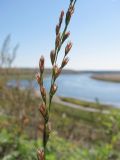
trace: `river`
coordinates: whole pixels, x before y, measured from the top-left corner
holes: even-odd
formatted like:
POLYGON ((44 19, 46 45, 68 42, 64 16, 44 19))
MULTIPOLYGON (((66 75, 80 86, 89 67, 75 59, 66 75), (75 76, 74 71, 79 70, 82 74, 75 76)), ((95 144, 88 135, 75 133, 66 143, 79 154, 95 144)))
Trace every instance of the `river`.
MULTIPOLYGON (((58 96, 70 97, 83 100, 92 101, 96 101, 96 99, 99 100, 100 103, 110 104, 114 106, 120 106, 120 83, 116 83, 103 81, 95 80, 91 78, 91 74, 87 73, 83 73, 85 74, 73 74, 61 75, 58 79, 56 83, 58 84, 58 88, 57 93, 58 96)), ((45 87, 49 90, 50 82, 50 78, 46 78, 44 82, 45 87)), ((23 87, 28 87, 28 82, 27 80, 23 80, 20 82, 20 86, 23 87)), ((36 90, 38 90, 39 89, 38 84, 34 81, 33 80, 33 85, 36 90)), ((10 81, 9 84, 15 84, 15 81, 10 81)))

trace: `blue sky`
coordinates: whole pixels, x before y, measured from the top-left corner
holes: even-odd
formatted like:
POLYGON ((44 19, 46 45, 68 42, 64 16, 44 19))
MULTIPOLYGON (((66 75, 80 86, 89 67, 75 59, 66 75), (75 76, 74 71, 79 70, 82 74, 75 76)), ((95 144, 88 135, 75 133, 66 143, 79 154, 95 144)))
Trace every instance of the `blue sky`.
MULTIPOLYGON (((69 55, 70 57, 70 61, 67 68, 71 69, 82 70, 120 70, 120 0, 78 0, 75 12, 68 29, 71 33, 70 39, 74 44, 72 49, 69 55)), ((50 62, 49 57, 50 50, 54 48, 55 30, 55 26, 58 21, 59 14, 62 9, 66 10, 69 3, 69 0, 31 0, 0 0, 0 46, 2 46, 2 43, 5 38, 7 34, 11 33, 11 47, 18 43, 20 44, 16 59, 13 66, 22 67, 37 67, 39 58, 41 54, 45 56, 46 60, 46 68, 51 66, 50 62)), ((60 54, 59 59, 63 56, 63 49, 60 54)))

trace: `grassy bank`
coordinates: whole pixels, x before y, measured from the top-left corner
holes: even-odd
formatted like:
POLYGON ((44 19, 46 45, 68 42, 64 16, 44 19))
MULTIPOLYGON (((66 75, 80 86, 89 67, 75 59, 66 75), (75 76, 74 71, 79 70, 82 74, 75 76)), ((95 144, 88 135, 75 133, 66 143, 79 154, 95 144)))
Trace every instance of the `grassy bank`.
POLYGON ((96 102, 92 102, 81 100, 76 99, 72 98, 64 97, 60 97, 61 100, 65 102, 67 102, 78 105, 88 108, 93 108, 101 110, 109 110, 113 108, 112 106, 103 104, 101 104, 97 99, 96 102))
MULTIPOLYGON (((120 147, 119 145, 120 139, 119 140, 120 130, 120 111, 117 109, 111 109, 111 107, 102 106, 102 109, 107 108, 110 112, 109 114, 105 114, 92 112, 83 111, 79 109, 71 108, 67 106, 56 103, 53 103, 52 108, 51 120, 52 126, 52 131, 50 140, 49 145, 47 150, 48 154, 48 160, 54 160, 59 159, 64 160, 68 159, 73 160, 93 160, 97 159, 102 160, 108 160, 109 157, 117 157, 111 159, 116 160, 120 159, 119 151, 120 147)), ((0 144, 1 148, 0 153, 0 159, 3 160, 5 159, 10 160, 36 160, 36 148, 41 145, 41 137, 42 117, 39 112, 38 108, 41 102, 41 98, 36 98, 33 93, 33 90, 19 90, 18 88, 8 89, 0 82, 1 99, 0 100, 0 144)), ((96 104, 83 101, 79 101, 74 99, 62 98, 62 100, 87 107, 99 108, 101 104, 97 103, 96 104)))

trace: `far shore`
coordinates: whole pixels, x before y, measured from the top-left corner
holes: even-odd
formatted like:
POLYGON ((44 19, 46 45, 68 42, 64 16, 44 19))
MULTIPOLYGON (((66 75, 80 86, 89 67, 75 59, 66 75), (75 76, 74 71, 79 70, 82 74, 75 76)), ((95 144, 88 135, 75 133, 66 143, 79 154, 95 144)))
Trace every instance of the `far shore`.
MULTIPOLYGON (((80 70, 73 70, 67 69, 62 71, 62 74, 68 75, 70 74, 74 75, 79 74, 88 74, 88 73, 92 74, 91 78, 98 80, 100 80, 114 82, 120 83, 120 71, 102 71, 98 70, 100 71, 84 70, 78 71, 80 70)), ((40 71, 39 70, 38 68, 0 68, 0 72, 1 78, 3 78, 7 76, 9 80, 10 79, 29 79, 27 80, 35 79, 35 74, 40 71)), ((51 74, 51 70, 52 69, 48 68, 46 69, 45 70, 45 76, 47 76, 51 74)))
POLYGON ((94 74, 90 77, 97 80, 107 81, 111 82, 120 83, 120 73, 101 73, 99 74, 94 74))

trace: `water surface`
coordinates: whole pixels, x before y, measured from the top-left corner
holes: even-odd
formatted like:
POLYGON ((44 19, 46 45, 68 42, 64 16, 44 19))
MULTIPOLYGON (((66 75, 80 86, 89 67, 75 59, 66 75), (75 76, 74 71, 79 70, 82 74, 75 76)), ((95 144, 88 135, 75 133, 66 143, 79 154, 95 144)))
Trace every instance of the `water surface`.
MULTIPOLYGON (((96 101, 97 98, 101 103, 111 104, 116 106, 120 106, 120 83, 116 83, 103 81, 95 80, 91 78, 91 74, 68 74, 66 75, 62 75, 58 78, 57 82, 58 86, 57 95, 60 96, 70 97, 85 100, 92 101, 96 101)), ((46 79, 45 78, 44 84, 47 89, 48 90, 49 90, 50 84, 50 77, 46 79)), ((28 81, 26 80, 22 80, 19 84, 23 87, 28 87, 28 81)), ((34 81, 33 80, 33 85, 36 90, 40 89, 39 88, 38 84, 34 81)), ((14 83, 15 85, 15 82, 14 83)))

